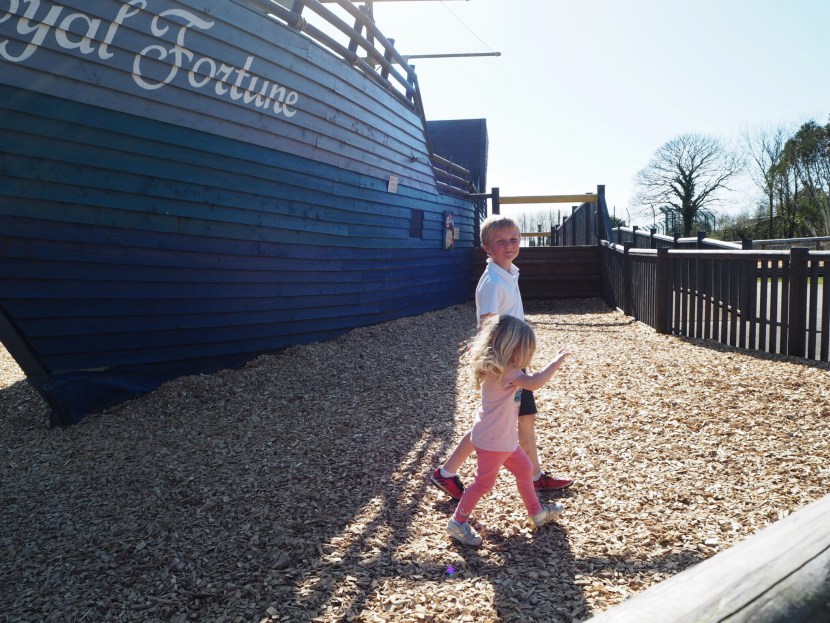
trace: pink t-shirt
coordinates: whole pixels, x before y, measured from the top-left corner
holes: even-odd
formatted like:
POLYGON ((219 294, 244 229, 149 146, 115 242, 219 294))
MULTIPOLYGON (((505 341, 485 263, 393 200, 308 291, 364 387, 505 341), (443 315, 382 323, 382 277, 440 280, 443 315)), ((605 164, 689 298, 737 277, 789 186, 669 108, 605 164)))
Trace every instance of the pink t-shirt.
POLYGON ((483 450, 513 452, 518 446, 518 416, 521 397, 521 388, 509 385, 523 373, 520 369, 513 369, 506 371, 501 381, 493 374, 486 375, 481 384, 481 407, 476 414, 473 425, 471 439, 474 446, 483 450))

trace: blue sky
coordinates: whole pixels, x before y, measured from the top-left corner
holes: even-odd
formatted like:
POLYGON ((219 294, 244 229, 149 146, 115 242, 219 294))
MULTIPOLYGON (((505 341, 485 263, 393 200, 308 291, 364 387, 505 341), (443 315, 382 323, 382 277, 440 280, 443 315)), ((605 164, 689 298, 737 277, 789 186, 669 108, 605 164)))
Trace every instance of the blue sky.
MULTIPOLYGON (((716 136, 728 144, 737 143, 745 130, 762 127, 796 128, 809 119, 827 124, 830 114, 830 3, 826 0, 534 0, 435 0, 420 2, 376 2, 375 22, 403 54, 500 51, 501 57, 414 60, 428 119, 486 118, 489 135, 488 187, 499 186, 502 195, 572 194, 592 191, 604 183, 609 207, 619 217, 642 225, 649 221, 631 202, 634 177, 660 146, 678 135, 691 132, 716 136)), ((752 207, 755 192, 750 182, 740 181, 716 212, 733 214, 752 207)))

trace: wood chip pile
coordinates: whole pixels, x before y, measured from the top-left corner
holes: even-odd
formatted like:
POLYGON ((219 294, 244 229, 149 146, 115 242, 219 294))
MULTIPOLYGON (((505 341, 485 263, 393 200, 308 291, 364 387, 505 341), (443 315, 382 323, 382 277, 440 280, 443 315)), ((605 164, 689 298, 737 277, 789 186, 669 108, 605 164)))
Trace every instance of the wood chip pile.
MULTIPOLYGON (((478 396, 458 364, 458 345, 471 335, 475 312, 472 303, 353 331, 338 339, 260 357, 243 369, 178 379, 147 395, 67 429, 47 429, 47 409, 4 350, 0 354, 0 621, 139 621, 143 622, 410 621, 581 621, 708 557, 828 493, 830 478, 830 388, 827 365, 661 335, 595 300, 534 302, 527 308, 540 340, 539 363, 566 345, 575 352, 549 386, 537 392, 539 452, 548 471, 573 476, 577 482, 569 492, 542 496, 567 505, 559 523, 531 532, 513 482, 505 472, 474 514, 486 543, 479 551, 454 544, 444 530, 455 505, 426 480, 469 427, 478 396)), ((460 474, 466 483, 472 481, 476 461, 469 459, 460 474)))

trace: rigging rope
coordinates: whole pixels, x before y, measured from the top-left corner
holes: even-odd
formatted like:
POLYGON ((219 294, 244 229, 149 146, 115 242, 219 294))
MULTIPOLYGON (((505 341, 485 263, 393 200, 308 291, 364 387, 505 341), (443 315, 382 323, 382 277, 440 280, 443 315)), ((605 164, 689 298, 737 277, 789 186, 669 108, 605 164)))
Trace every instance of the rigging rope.
POLYGON ((466 29, 488 49, 492 52, 495 51, 480 37, 448 7, 444 1, 442 0, 440 4, 466 29))

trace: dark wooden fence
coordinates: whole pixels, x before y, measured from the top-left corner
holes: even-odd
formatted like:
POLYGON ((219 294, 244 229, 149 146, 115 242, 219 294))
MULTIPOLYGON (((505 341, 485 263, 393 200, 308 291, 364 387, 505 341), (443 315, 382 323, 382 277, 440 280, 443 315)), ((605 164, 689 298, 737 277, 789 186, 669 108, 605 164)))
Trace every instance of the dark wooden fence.
MULTIPOLYGON (((695 238, 668 237, 635 228, 610 229, 603 192, 595 208, 586 205, 585 220, 593 217, 601 260, 603 300, 663 333, 713 340, 737 347, 830 362, 830 290, 825 286, 830 273, 830 251, 820 251, 819 243, 782 250, 753 250, 751 240, 739 244, 708 240, 702 233, 695 238)), ((592 619, 604 623, 691 623, 701 621, 741 623, 817 623, 830 621, 830 524, 827 520, 830 495, 743 542, 592 619)), ((585 228, 584 222, 574 218, 573 229, 559 239, 562 245, 585 228)))
POLYGON ((664 333, 714 340, 733 346, 826 361, 830 361, 830 289, 823 286, 830 275, 830 253, 798 248, 785 251, 725 250, 637 249, 632 241, 619 246, 604 241, 600 246, 603 298, 611 305, 664 333))
MULTIPOLYGON (((561 298, 591 298, 601 296, 600 254, 597 246, 580 246, 578 247, 523 247, 515 263, 521 272, 520 285, 523 299, 561 298)), ((485 266, 487 256, 483 249, 479 248, 474 251, 473 266, 473 290, 485 266)))
MULTIPOLYGON (((500 203, 533 203, 588 198, 550 233, 554 247, 524 247, 516 263, 522 272, 523 298, 588 297, 600 295, 608 304, 664 333, 714 340, 731 346, 830 362, 830 289, 823 287, 830 272, 830 251, 818 251, 800 247, 777 251, 752 249, 753 242, 731 243, 707 238, 703 232, 694 237, 667 236, 638 228, 610 228, 604 186, 599 185, 596 195, 499 198, 498 188, 480 198, 491 200, 496 213, 500 203)), ((474 254, 474 274, 477 281, 487 257, 479 248, 474 254)))
POLYGON ((572 213, 568 216, 556 227, 551 232, 553 246, 597 245, 600 240, 617 241, 615 231, 612 229, 605 204, 605 185, 598 185, 596 195, 587 197, 588 201, 584 201, 572 208, 572 213))

